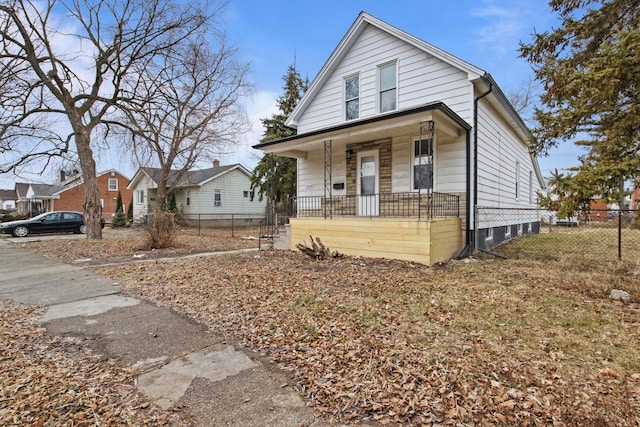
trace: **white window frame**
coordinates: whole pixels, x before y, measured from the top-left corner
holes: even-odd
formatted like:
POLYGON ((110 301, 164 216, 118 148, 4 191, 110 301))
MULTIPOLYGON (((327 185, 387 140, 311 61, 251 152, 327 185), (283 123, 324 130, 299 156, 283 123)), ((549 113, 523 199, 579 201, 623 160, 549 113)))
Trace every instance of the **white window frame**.
POLYGON ((222 190, 220 189, 214 189, 214 206, 217 207, 221 207, 222 205, 222 190))
POLYGON ((361 90, 360 83, 360 74, 356 73, 344 77, 343 84, 343 106, 344 112, 343 116, 345 119, 345 121, 349 121, 354 120, 360 118, 360 98, 361 100, 360 94, 361 90), (352 79, 357 78, 357 82, 358 92, 357 97, 347 98, 347 81, 352 79), (347 104, 353 101, 357 101, 358 105, 358 113, 356 117, 348 118, 348 111, 347 104))
POLYGON ((190 206, 191 204, 191 197, 190 190, 186 190, 185 195, 185 202, 186 206, 190 206))
MULTIPOLYGON (((428 188, 423 188, 421 189, 415 188, 415 167, 414 169, 416 159, 415 148, 416 142, 420 140, 418 136, 411 138, 410 153, 410 181, 409 185, 411 191, 415 192, 428 190, 428 188)), ((432 143, 431 163, 432 169, 432 175, 431 190, 436 191, 436 145, 435 134, 432 143)), ((428 138, 423 138, 424 141, 428 138)))
POLYGON ((118 179, 116 178, 108 178, 108 191, 118 191, 118 179), (114 188, 112 188, 112 183, 115 183, 114 188))
POLYGON ((137 190, 136 193, 136 204, 144 204, 144 190, 137 190))
POLYGON ((487 228, 485 239, 486 241, 493 240, 493 228, 489 227, 491 228, 487 228))
POLYGON ((391 61, 378 66, 377 75, 377 92, 378 112, 383 113, 392 111, 396 111, 398 108, 398 66, 397 61, 391 61), (395 77, 394 86, 383 89, 382 84, 382 70, 390 66, 394 66, 394 71, 395 77), (382 95, 385 92, 391 91, 391 90, 395 91, 393 108, 389 109, 383 110, 382 95))

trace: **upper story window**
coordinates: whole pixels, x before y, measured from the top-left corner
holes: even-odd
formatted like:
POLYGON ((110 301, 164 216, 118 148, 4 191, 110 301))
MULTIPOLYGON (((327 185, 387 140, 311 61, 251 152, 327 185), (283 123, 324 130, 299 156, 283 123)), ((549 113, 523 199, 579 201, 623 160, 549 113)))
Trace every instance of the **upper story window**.
POLYGON ((359 75, 356 75, 345 78, 345 120, 351 120, 359 118, 359 75))
POLYGON ((108 181, 108 191, 117 191, 118 189, 118 182, 117 178, 109 178, 108 181))
POLYGON ((384 112, 396 110, 397 98, 397 82, 396 63, 395 62, 379 67, 379 87, 380 93, 379 97, 380 109, 380 113, 384 112))
POLYGON ((413 141, 413 154, 412 169, 413 181, 412 190, 425 189, 431 189, 433 186, 433 165, 434 161, 433 150, 433 139, 425 139, 421 140, 417 139, 413 141))
POLYGON ((219 189, 214 189, 214 206, 218 207, 222 205, 221 192, 221 190, 219 189))

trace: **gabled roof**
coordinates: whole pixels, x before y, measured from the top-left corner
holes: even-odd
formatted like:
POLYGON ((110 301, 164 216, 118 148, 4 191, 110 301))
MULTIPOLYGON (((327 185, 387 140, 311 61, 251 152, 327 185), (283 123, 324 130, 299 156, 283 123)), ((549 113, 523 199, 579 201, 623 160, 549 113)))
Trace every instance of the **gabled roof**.
POLYGON ((312 101, 318 94, 326 82, 357 40, 360 35, 368 25, 372 25, 425 52, 469 74, 469 80, 474 80, 484 75, 485 71, 457 57, 422 40, 391 25, 367 13, 362 11, 323 66, 304 95, 286 121, 285 125, 293 128, 297 127, 298 120, 312 101))
POLYGON ((60 187, 59 185, 41 184, 30 184, 31 192, 34 193, 30 196, 33 198, 53 198, 58 190, 59 192, 60 187))
POLYGON ((15 189, 0 189, 0 200, 15 200, 17 199, 17 195, 15 189))
MULTIPOLYGON (((251 174, 245 167, 240 164, 234 164, 230 165, 220 166, 206 169, 199 169, 187 171, 176 184, 178 170, 171 170, 169 176, 167 183, 168 186, 185 187, 201 186, 214 179, 224 174, 237 169, 244 173, 245 175, 250 176, 251 174)), ((132 189, 143 176, 147 176, 150 179, 157 185, 160 178, 161 168, 153 168, 145 167, 139 169, 129 183, 127 188, 132 189)))
POLYGON ((16 183, 15 186, 16 195, 18 199, 20 199, 25 198, 27 193, 29 189, 30 184, 28 183, 16 183))
MULTIPOLYGON (((506 119, 528 144, 532 136, 530 131, 503 92, 489 73, 433 45, 399 29, 367 13, 362 10, 347 32, 321 69, 302 98, 287 119, 285 125, 289 127, 296 128, 299 119, 320 91, 368 25, 371 25, 428 54, 466 73, 469 79, 474 85, 478 91, 483 92, 491 87, 490 102, 499 108, 506 119)), ((545 186, 536 156, 530 154, 536 175, 542 187, 545 186)), ((259 148, 267 144, 258 144, 253 148, 259 148)), ((276 144, 280 140, 271 142, 276 144)))
MULTIPOLYGON (((67 179, 58 185, 58 190, 53 194, 57 195, 61 193, 81 185, 84 183, 84 178, 83 180, 82 174, 78 174, 71 177, 67 179)), ((120 172, 114 169, 110 169, 96 173, 96 177, 100 177, 108 173, 114 172, 114 173, 118 174, 124 178, 128 180, 128 177, 120 172)))

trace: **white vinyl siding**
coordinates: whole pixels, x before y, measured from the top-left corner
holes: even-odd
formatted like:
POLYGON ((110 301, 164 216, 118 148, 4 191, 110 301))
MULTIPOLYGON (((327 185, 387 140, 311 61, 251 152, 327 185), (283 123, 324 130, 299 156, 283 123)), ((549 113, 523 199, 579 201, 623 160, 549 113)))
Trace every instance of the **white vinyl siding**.
POLYGON ((205 183, 201 186, 189 188, 189 194, 190 204, 186 205, 186 189, 177 194, 178 204, 182 204, 182 209, 185 214, 202 214, 206 213, 225 214, 265 215, 266 200, 259 202, 256 196, 253 201, 248 197, 244 197, 244 192, 250 190, 250 178, 243 172, 237 169, 225 173, 205 183), (221 206, 215 206, 215 190, 220 190, 221 202, 221 206))
POLYGON ((378 66, 396 59, 398 77, 397 86, 397 110, 420 106, 428 102, 442 101, 465 120, 472 123, 472 85, 466 73, 372 26, 367 26, 352 47, 316 96, 311 102, 298 122, 298 134, 344 123, 344 118, 342 105, 344 101, 343 92, 344 77, 358 73, 360 77, 360 118, 370 117, 378 114, 378 66))
MULTIPOLYGON (((536 208, 534 201, 522 196, 521 180, 518 176, 518 170, 528 164, 527 170, 533 166, 526 141, 518 137, 509 123, 504 121, 484 98, 479 104, 478 121, 478 199, 477 204, 481 207, 514 208, 536 208), (518 182, 518 196, 516 200, 516 182, 518 182)), ((537 179, 531 179, 531 193, 540 189, 540 184, 537 179)), ((525 222, 538 220, 537 216, 533 210, 530 218, 519 218, 525 222)))
MULTIPOLYGON (((465 170, 466 160, 464 151, 465 147, 465 135, 457 138, 436 136, 434 154, 434 191, 450 193, 464 193, 466 184, 466 174, 465 170)), ((412 140, 417 139, 417 135, 413 137, 405 136, 394 138, 392 142, 392 192, 403 192, 412 191, 412 166, 413 156, 412 140)))
POLYGON ((147 204, 151 202, 148 200, 148 190, 156 188, 155 183, 145 175, 137 182, 136 187, 132 188, 134 193, 133 214, 134 219, 141 219, 144 215, 148 213, 149 206, 147 204))
POLYGON ((520 185, 520 162, 516 160, 515 169, 515 177, 514 181, 515 193, 515 198, 517 201, 520 197, 520 190, 521 192, 520 185))

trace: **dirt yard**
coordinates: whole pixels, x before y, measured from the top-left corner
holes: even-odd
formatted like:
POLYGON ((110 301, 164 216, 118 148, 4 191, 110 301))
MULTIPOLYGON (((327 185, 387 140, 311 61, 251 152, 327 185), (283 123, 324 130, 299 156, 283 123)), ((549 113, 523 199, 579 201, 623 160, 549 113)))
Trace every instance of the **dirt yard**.
POLYGON ((297 387, 317 411, 333 421, 347 423, 376 422, 382 425, 420 425, 434 423, 449 425, 598 425, 637 426, 640 422, 640 333, 640 265, 610 264, 601 267, 560 260, 538 259, 494 259, 455 261, 432 267, 409 263, 352 257, 318 261, 297 253, 276 251, 250 252, 171 260, 152 260, 161 257, 257 246, 256 241, 210 235, 182 235, 176 248, 160 253, 140 251, 139 236, 111 235, 99 242, 78 239, 25 244, 49 257, 68 262, 94 264, 99 272, 120 282, 128 293, 180 310, 248 348, 262 352, 290 374, 297 387), (611 287, 629 291, 634 299, 627 305, 607 300, 611 287))

